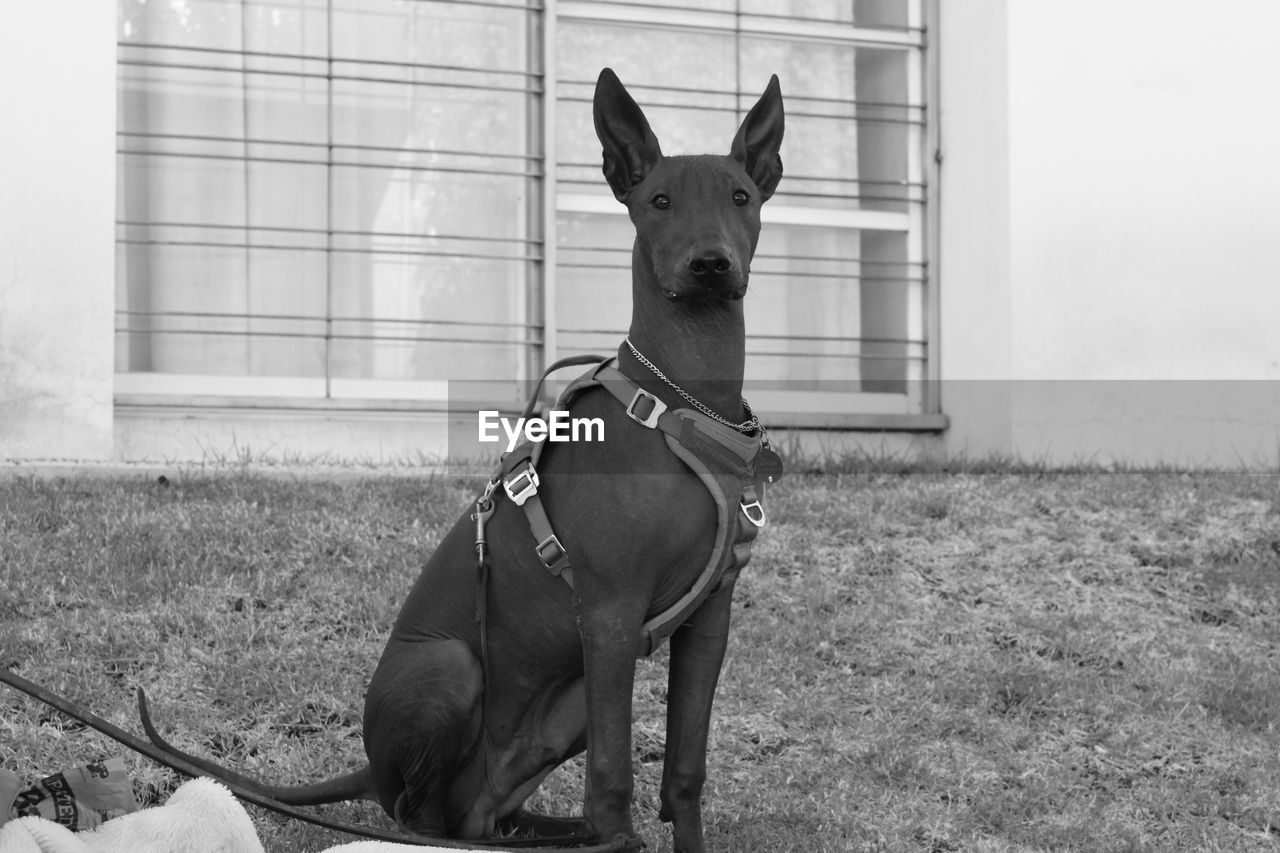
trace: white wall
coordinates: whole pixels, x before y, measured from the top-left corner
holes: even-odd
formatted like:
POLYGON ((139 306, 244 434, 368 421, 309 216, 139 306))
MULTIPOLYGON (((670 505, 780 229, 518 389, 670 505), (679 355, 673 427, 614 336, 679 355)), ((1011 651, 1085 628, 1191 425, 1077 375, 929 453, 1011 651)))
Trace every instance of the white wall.
POLYGON ((1010 255, 1009 116, 1006 0, 967 0, 963 3, 939 2, 938 37, 930 40, 939 52, 940 84, 936 99, 939 109, 941 154, 940 185, 933 199, 941 205, 937 258, 933 259, 931 280, 937 289, 941 331, 932 351, 939 358, 942 378, 941 405, 953 425, 944 437, 948 453, 979 457, 1010 452, 1013 440, 1011 385, 1008 381, 1012 347, 1012 307, 1010 293, 1010 255))
POLYGON ((1280 292, 1280 157, 1280 51, 1276 50, 1280 5, 1272 0, 1228 0, 1211 6, 1189 0, 1015 0, 1010 5, 1010 105, 1014 331, 1014 375, 1019 378, 1158 379, 1280 379, 1280 292))
POLYGON ((0 458, 106 458, 112 453, 112 336, 114 301, 115 77, 115 3, 98 0, 72 0, 68 2, 10 4, 0 31, 0 112, 5 126, 0 136, 0 458))
MULTIPOLYGON (((1082 459, 1270 464, 1280 461, 1280 286, 1280 162, 1272 153, 1280 136, 1280 53, 1272 45, 1280 24, 1280 4, 1269 0, 1226 0, 1211 7, 1186 0, 968 0, 943 3, 931 43, 940 49, 942 146, 940 251, 935 266, 942 331, 934 349, 941 362, 943 410, 952 418, 945 448, 973 456, 996 452, 1060 461, 1082 459)), ((0 201, 0 458, 104 458, 112 456, 112 340, 114 293, 115 8, 109 1, 16 4, 0 30, 0 201)), ((157 417, 150 427, 117 411, 117 456, 140 455, 177 425, 157 417)), ((400 453, 398 433, 377 439, 376 455, 400 453)), ((907 447, 931 445, 919 437, 899 442, 907 447)), ((838 450, 839 433, 818 436, 838 450)))
MULTIPOLYGON (((942 362, 945 379, 984 377, 988 391, 1008 382, 1008 408, 972 417, 952 408, 951 448, 1000 443, 1009 426, 1009 450, 1031 458, 1237 463, 1274 463, 1280 446, 1280 348, 1280 262, 1274 249, 1280 229, 1280 161, 1273 154, 1280 131, 1280 52, 1274 49, 1280 5, 1266 0, 1229 0, 1211 7, 1188 0, 1006 0, 979 4, 942 4, 943 83, 942 362), (1008 99, 1007 123, 998 122, 1000 98, 1008 99), (997 258, 979 260, 1008 251, 1007 275, 997 258), (975 298, 985 306, 954 306, 975 298)), ((957 397, 973 396, 963 384, 947 383, 957 397)))

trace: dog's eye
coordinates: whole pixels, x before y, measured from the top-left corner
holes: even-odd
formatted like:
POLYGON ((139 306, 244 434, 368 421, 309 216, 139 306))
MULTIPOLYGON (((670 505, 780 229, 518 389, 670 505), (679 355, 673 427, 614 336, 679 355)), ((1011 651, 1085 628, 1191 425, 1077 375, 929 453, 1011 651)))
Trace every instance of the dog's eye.
POLYGON ((656 194, 651 201, 651 203, 656 209, 663 210, 669 209, 671 205, 670 199, 665 194, 656 194))
POLYGON ((735 205, 742 206, 748 203, 749 197, 746 191, 738 190, 733 193, 732 199, 735 205))

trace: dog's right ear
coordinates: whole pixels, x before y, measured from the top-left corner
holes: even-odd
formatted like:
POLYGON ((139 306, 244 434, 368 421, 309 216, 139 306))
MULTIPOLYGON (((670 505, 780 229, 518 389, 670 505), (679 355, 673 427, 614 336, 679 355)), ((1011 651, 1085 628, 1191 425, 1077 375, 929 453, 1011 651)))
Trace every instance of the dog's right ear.
POLYGON ((625 202, 632 189, 639 184, 662 156, 658 141, 642 111, 611 68, 605 67, 600 73, 595 90, 593 114, 596 131, 603 148, 603 174, 618 200, 625 202))

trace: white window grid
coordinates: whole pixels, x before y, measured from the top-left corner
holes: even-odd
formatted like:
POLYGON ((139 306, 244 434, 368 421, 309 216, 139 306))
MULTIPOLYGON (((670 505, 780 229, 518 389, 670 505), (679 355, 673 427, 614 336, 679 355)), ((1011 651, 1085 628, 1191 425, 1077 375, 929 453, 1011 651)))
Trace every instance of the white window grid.
MULTIPOLYGON (((545 322, 528 322, 530 359, 525 362, 530 375, 562 356, 557 318, 557 220, 562 213, 625 217, 626 211, 603 187, 599 193, 558 191, 559 169, 555 156, 559 91, 556 55, 557 24, 562 21, 655 27, 839 43, 866 48, 900 51, 906 54, 907 94, 905 108, 921 119, 906 122, 908 204, 904 210, 832 209, 771 202, 762 208, 762 224, 812 226, 903 235, 906 249, 905 266, 920 273, 905 278, 907 314, 902 340, 907 371, 904 393, 757 392, 752 401, 756 410, 794 425, 822 428, 937 429, 943 424, 937 391, 938 364, 930 354, 938 338, 936 280, 928 271, 936 268, 937 203, 929 194, 936 182, 938 139, 936 112, 927 106, 936 91, 937 63, 926 24, 936 25, 935 0, 903 0, 907 19, 905 28, 883 29, 766 15, 598 0, 545 0, 539 5, 516 6, 540 17, 542 71, 523 74, 530 89, 541 93, 542 156, 529 155, 524 168, 539 170, 543 187, 541 237, 518 249, 541 267, 538 313, 545 322)), ((126 404, 281 406, 309 408, 414 410, 443 408, 452 395, 449 381, 226 376, 123 372, 116 376, 117 397, 126 404)), ((494 3, 508 10, 514 4, 494 3)), ((468 0, 486 6, 486 0, 468 0)))

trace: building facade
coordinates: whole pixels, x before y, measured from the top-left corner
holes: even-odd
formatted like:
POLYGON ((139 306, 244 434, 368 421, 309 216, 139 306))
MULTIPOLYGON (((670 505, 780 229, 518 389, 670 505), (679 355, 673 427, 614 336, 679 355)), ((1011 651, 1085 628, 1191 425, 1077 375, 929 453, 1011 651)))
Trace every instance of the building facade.
POLYGON ((183 461, 252 458, 412 461, 475 453, 466 438, 480 408, 515 409, 543 364, 567 354, 612 351, 625 331, 629 306, 630 222, 603 184, 589 107, 598 68, 613 66, 645 108, 667 154, 722 150, 772 72, 781 76, 788 114, 783 185, 768 205, 748 301, 748 396, 774 430, 814 452, 1003 454, 1043 460, 1273 466, 1280 448, 1280 344, 1267 328, 1280 314, 1271 236, 1279 223, 1280 168, 1266 155, 1280 120, 1259 107, 1280 89, 1280 64, 1264 43, 1280 12, 1263 0, 1234 0, 1211 18, 1189 2, 980 0, 949 4, 904 0, 710 0, 704 3, 256 0, 77 3, 25 10, 0 39, 9 127, 0 144, 0 345, 0 458, 183 461))

